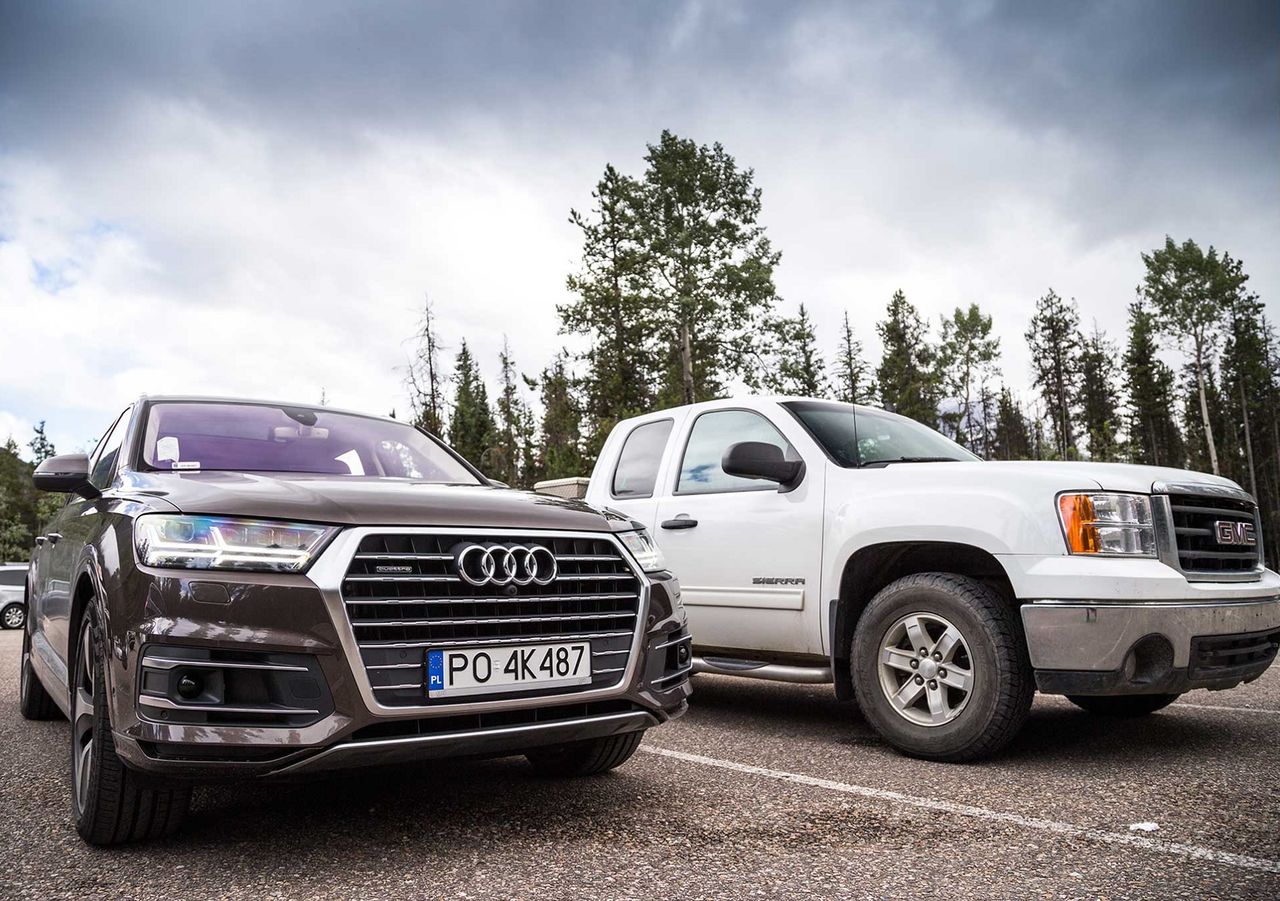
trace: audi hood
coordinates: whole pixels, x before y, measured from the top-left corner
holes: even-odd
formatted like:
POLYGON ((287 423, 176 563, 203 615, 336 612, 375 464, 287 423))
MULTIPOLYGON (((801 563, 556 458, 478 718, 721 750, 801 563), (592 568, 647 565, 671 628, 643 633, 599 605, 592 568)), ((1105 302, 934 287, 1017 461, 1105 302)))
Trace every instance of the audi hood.
POLYGON ((577 501, 488 486, 444 485, 411 480, 370 477, 225 472, 157 473, 130 472, 125 491, 165 500, 181 513, 248 517, 352 526, 428 526, 610 532, 632 528, 629 519, 611 511, 601 511, 577 501))

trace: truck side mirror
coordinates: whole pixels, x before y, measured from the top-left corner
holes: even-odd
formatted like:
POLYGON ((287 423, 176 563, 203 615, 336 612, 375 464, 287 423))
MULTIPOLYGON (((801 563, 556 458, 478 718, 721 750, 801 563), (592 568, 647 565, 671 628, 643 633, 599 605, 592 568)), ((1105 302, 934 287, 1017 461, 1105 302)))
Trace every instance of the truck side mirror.
POLYGON ((62 493, 73 493, 90 500, 100 497, 102 493, 89 482, 89 462, 86 454, 65 454, 48 458, 39 464, 33 475, 33 483, 38 490, 62 493))
POLYGON ((780 447, 770 443, 746 441, 734 444, 729 447, 722 458, 721 467, 726 474, 743 478, 767 480, 778 483, 781 491, 790 490, 798 484, 804 474, 804 463, 800 461, 786 461, 780 447))

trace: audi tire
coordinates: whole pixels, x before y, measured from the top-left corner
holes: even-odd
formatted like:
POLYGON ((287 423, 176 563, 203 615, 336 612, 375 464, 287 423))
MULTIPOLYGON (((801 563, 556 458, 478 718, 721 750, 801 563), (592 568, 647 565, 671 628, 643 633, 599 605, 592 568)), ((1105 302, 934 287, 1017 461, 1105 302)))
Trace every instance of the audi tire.
POLYGON ((88 844, 106 846, 167 836, 176 831, 188 813, 191 795, 190 786, 164 786, 144 781, 144 777, 127 768, 116 754, 109 717, 100 634, 91 607, 82 619, 77 648, 72 660, 71 723, 72 808, 77 831, 88 844))
POLYGON ((633 755, 643 739, 642 730, 527 752, 526 757, 536 773, 543 776, 556 777, 578 777, 599 774, 615 768, 626 762, 633 755))

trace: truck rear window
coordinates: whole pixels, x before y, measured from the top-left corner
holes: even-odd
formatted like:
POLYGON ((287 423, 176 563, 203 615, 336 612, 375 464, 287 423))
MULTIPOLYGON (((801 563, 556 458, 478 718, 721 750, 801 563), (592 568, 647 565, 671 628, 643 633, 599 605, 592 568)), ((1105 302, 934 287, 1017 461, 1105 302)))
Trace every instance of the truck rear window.
POLYGON ((612 493, 615 498, 628 498, 651 497, 655 487, 659 467, 673 424, 673 420, 665 419, 642 424, 631 431, 626 438, 613 476, 612 493))

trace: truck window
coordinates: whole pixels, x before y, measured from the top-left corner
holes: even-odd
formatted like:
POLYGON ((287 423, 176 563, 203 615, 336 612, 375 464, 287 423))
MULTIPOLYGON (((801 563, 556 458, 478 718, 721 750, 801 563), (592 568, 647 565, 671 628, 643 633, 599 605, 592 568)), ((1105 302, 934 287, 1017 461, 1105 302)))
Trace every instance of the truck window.
POLYGON ((117 458, 126 433, 130 407, 124 411, 96 447, 90 475, 90 482, 101 491, 110 485, 115 472, 117 458))
POLYGON ((673 419, 664 419, 643 424, 632 430, 626 438, 613 476, 612 493, 615 498, 644 498, 652 496, 657 478, 659 464, 673 425, 673 419))
POLYGON ((744 410, 721 410, 702 414, 696 421, 689 437, 682 462, 676 493, 681 494, 712 493, 767 489, 776 491, 777 485, 726 474, 721 467, 721 460, 730 446, 739 442, 752 441, 772 444, 780 448, 786 460, 799 460, 799 455, 784 437, 766 418, 755 412, 744 410))

